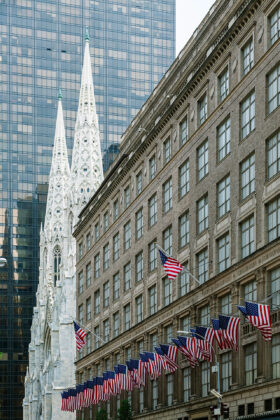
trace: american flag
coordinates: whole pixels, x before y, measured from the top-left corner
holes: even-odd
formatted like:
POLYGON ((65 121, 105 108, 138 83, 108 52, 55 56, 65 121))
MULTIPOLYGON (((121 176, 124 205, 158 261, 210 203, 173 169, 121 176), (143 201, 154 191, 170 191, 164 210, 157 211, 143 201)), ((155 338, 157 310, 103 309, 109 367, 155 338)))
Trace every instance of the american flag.
POLYGON ((86 343, 85 338, 87 334, 75 321, 73 321, 74 325, 75 336, 76 340, 76 344, 77 350, 79 350, 84 347, 84 346, 86 343))
POLYGON ((178 365, 176 363, 177 356, 178 352, 178 348, 176 346, 172 345, 160 344, 160 347, 164 354, 166 359, 171 367, 173 367, 174 371, 178 368, 178 365))
POLYGON ((213 359, 213 355, 212 351, 214 336, 214 330, 213 328, 197 326, 198 327, 192 328, 191 329, 191 333, 192 331, 193 335, 197 340, 197 345, 200 349, 202 353, 204 359, 211 362, 213 359))
POLYGON ((97 404, 101 401, 105 401, 104 392, 103 384, 104 380, 103 377, 97 377, 95 378, 96 382, 95 389, 96 390, 96 394, 97 404))
POLYGON ((271 325, 270 310, 268 305, 261 304, 249 302, 245 302, 246 312, 246 317, 253 326, 259 329, 265 341, 270 341, 272 338, 271 325))
POLYGON ((77 409, 80 410, 83 406, 83 395, 84 389, 83 385, 80 385, 80 384, 76 386, 77 396, 77 409))
POLYGON ((159 249, 159 252, 163 267, 167 275, 170 280, 176 279, 178 273, 182 271, 184 267, 175 259, 171 257, 167 257, 167 256, 164 252, 159 249))
POLYGON ((137 383, 144 386, 146 383, 147 370, 146 363, 141 361, 142 360, 135 359, 131 359, 130 362, 132 369, 133 367, 134 381, 137 383))
POLYGON ((131 378, 131 376, 126 365, 120 364, 118 364, 119 374, 119 379, 120 389, 123 390, 129 391, 133 389, 133 384, 131 378))
POLYGON ((177 339, 172 339, 172 340, 176 346, 177 345, 180 351, 190 363, 191 367, 194 367, 199 365, 197 354, 197 350, 194 345, 194 338, 191 338, 179 336, 177 339))
POLYGON ((128 361, 126 361, 127 368, 131 378, 133 389, 136 388, 140 388, 141 384, 140 383, 139 378, 136 377, 136 381, 135 378, 133 367, 130 359, 129 361, 128 361))
POLYGON ((68 411, 68 391, 65 391, 61 393, 62 400, 61 411, 68 411))
POLYGON ((235 350, 236 351, 238 351, 238 329, 240 321, 240 318, 234 317, 229 316, 219 315, 219 321, 221 336, 224 342, 223 344, 225 349, 226 348, 231 348, 235 350))
POLYGON ((145 352, 146 357, 147 355, 148 361, 148 371, 151 378, 152 379, 156 380, 161 374, 162 372, 162 365, 158 356, 158 355, 152 352, 145 352))
POLYGON ((221 333, 219 319, 211 319, 213 327, 215 337, 219 347, 221 348, 219 349, 224 349, 224 342, 222 338, 221 333))
MULTIPOLYGON (((159 347, 155 347, 156 352, 159 357, 162 364, 162 368, 171 373, 174 373, 177 369, 178 368, 177 364, 170 359, 164 354, 163 350, 159 347)), ((175 348, 178 353, 178 348, 175 346, 171 346, 175 348)))

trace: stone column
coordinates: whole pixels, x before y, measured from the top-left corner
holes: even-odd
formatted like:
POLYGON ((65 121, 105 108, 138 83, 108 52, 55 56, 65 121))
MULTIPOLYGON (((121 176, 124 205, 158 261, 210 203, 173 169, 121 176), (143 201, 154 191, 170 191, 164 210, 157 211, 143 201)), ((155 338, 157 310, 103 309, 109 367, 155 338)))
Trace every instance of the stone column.
MULTIPOLYGON (((271 344, 264 341, 264 339, 261 334, 259 330, 256 329, 257 339, 257 382, 261 383, 268 379, 270 375, 271 355, 271 344)), ((266 276, 266 269, 263 267, 258 269, 256 273, 257 295, 257 302, 263 302, 266 296, 266 286, 265 282, 266 276)), ((268 301, 263 303, 269 303, 268 301)))

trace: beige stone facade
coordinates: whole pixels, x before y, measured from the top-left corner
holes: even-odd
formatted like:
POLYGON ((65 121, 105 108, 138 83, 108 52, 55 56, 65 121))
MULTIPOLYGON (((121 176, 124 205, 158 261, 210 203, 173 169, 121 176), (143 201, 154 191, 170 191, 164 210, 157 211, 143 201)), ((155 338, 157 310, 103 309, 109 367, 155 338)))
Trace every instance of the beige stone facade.
MULTIPOLYGON (((242 320, 239 331, 239 352, 218 351, 223 399, 230 407, 229 418, 280 410, 280 299, 277 293, 280 287, 280 83, 276 81, 280 74, 280 1, 234 1, 218 0, 123 135, 120 155, 97 192, 82 212, 74 234, 77 241, 77 319, 106 342, 98 341, 92 333, 88 345, 77 362, 77 382, 81 382, 133 357, 138 357, 139 350, 152 351, 154 344, 168 342, 181 330, 197 325, 210 325, 210 318, 222 314, 237 314, 237 304, 243 304, 245 300, 260 302, 265 299, 271 305, 273 341, 266 344, 258 332, 242 320), (172 282, 167 280, 154 247, 155 242, 168 251, 189 269, 202 285, 185 275, 172 282)), ((130 396, 135 419, 160 419, 208 418, 209 406, 216 403, 209 390, 216 387, 216 376, 205 362, 197 369, 190 369, 185 361, 179 358, 180 367, 173 377, 164 374, 155 385, 149 382, 144 391, 134 390, 130 396)), ((119 399, 115 397, 106 405, 111 418, 115 418, 119 399)), ((92 419, 95 411, 87 408, 78 418, 92 419)))

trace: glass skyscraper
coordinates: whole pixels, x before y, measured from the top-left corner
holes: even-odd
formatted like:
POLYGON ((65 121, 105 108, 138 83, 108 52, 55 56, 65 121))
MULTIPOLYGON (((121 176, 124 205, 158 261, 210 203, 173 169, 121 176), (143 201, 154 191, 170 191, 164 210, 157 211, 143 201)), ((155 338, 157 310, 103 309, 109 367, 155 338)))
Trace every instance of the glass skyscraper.
POLYGON ((0 253, 8 259, 8 266, 0 269, 0 419, 22 419, 23 380, 26 372, 31 321, 38 278, 38 245, 40 225, 43 221, 55 125, 58 86, 62 88, 64 113, 68 146, 71 152, 73 131, 80 84, 84 30, 87 25, 91 36, 91 50, 97 108, 99 119, 105 170, 116 152, 120 136, 175 57, 175 0, 0 0, 0 166, 0 253))

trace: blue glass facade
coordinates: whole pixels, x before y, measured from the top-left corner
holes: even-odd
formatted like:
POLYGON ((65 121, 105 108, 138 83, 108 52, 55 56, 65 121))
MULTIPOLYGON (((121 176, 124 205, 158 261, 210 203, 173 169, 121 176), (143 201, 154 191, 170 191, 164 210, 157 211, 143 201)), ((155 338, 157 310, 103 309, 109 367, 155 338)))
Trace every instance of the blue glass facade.
POLYGON ((27 363, 31 321, 38 277, 38 245, 40 225, 44 216, 48 177, 50 166, 55 125, 58 86, 62 88, 64 113, 69 153, 72 147, 73 132, 78 101, 83 49, 83 33, 86 25, 90 27, 92 65, 105 168, 109 162, 107 158, 118 151, 117 144, 120 136, 175 57, 175 0, 7 0, 0 0, 0 96, 0 253, 8 259, 8 267, 0 270, 0 419, 22 419, 23 384, 27 363))

